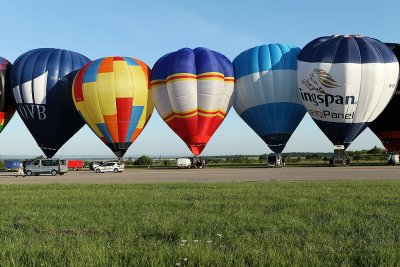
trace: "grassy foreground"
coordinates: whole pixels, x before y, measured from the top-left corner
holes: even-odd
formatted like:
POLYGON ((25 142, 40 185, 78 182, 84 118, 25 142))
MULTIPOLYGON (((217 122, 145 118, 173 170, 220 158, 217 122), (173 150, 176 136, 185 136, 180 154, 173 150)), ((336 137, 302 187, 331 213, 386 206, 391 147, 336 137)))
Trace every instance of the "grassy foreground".
POLYGON ((38 266, 165 266, 266 266, 314 266, 341 265, 394 266, 400 264, 400 182, 347 181, 343 182, 294 182, 260 183, 198 184, 118 185, 46 185, 0 186, 0 266, 19 266, 23 265, 38 266))

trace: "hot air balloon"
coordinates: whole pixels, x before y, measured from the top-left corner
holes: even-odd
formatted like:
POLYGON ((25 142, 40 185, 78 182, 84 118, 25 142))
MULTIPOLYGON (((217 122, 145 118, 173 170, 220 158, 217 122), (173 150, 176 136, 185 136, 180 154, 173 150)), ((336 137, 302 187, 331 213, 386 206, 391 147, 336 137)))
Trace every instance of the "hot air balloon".
POLYGON ((300 98, 311 117, 332 143, 346 149, 350 144, 384 109, 393 95, 398 79, 399 65, 395 55, 386 45, 375 39, 358 35, 334 35, 315 39, 305 46, 300 53, 298 59, 298 82, 300 98))
POLYGON ((78 73, 74 81, 73 90, 73 97, 76 108, 94 133, 111 149, 118 158, 122 158, 129 147, 132 144, 142 131, 153 112, 154 106, 149 95, 149 84, 150 70, 148 66, 138 59, 127 57, 105 57, 86 64, 78 73))
POLYGON ((9 76, 12 65, 4 58, 0 57, 0 133, 2 131, 11 119, 15 112, 15 107, 12 98, 11 94, 12 94, 9 84, 9 76))
POLYGON ((233 67, 231 62, 224 55, 206 48, 198 48, 194 49, 184 48, 177 51, 165 55, 156 62, 153 68, 151 78, 151 94, 157 110, 160 116, 167 124, 186 144, 196 157, 201 153, 212 136, 224 119, 228 112, 231 106, 231 98, 234 86, 233 67))
POLYGON ((39 146, 47 157, 52 157, 84 124, 84 122, 75 108, 73 103, 71 94, 73 78, 78 70, 91 60, 80 54, 72 51, 50 48, 41 48, 29 51, 17 58, 12 69, 10 81, 13 92, 13 97, 17 111, 39 146))
POLYGON ((233 62, 235 73, 235 94, 233 105, 239 115, 263 140, 275 153, 280 154, 294 131, 304 116, 306 112, 297 92, 297 59, 300 49, 296 47, 283 44, 270 44, 252 48, 241 53, 233 62))
MULTIPOLYGON (((381 141, 388 152, 393 153, 399 153, 400 149, 400 122, 398 122, 398 115, 400 112, 400 90, 399 83, 397 83, 396 91, 389 103, 383 111, 369 126, 372 131, 376 134, 381 141)), ((400 55, 400 44, 392 43, 385 43, 395 54, 399 61, 400 55)))

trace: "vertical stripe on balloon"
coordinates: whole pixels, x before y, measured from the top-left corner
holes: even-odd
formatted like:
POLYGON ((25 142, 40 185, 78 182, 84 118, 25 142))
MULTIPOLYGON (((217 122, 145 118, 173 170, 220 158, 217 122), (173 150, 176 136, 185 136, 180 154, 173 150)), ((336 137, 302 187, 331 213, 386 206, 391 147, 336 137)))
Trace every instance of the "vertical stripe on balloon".
POLYGON ((122 140, 126 140, 126 138, 130 121, 130 117, 132 108, 132 98, 116 98, 117 114, 118 128, 119 140, 124 141, 122 140))

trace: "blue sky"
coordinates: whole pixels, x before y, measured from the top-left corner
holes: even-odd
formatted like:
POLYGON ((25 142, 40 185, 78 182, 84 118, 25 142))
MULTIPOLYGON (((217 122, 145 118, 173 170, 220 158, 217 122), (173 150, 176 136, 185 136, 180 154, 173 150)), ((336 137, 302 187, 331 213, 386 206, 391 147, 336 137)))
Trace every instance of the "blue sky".
MULTIPOLYGON (((400 42, 400 28, 397 20, 400 3, 396 1, 350 1, 164 1, 155 0, 151 1, 116 0, 112 1, 74 0, 67 1, 29 0, 16 0, 14 1, 2 1, 2 39, 0 47, 0 55, 12 62, 21 54, 34 48, 45 47, 63 48, 81 53, 92 59, 108 56, 129 56, 139 58, 152 67, 158 58, 169 52, 185 47, 193 48, 203 46, 222 53, 232 60, 242 51, 258 45, 281 42, 296 45, 302 47, 316 37, 334 34, 362 34, 379 39, 385 42, 400 42)), ((262 154, 270 151, 262 141, 238 116, 232 108, 227 117, 210 141, 203 154, 208 155, 247 154, 262 154)), ((128 151, 126 156, 149 155, 189 155, 189 151, 185 145, 154 111, 152 118, 142 133, 128 151)), ((0 135, 0 155, 42 155, 41 151, 17 114, 0 135)), ((287 145, 285 151, 332 151, 332 145, 307 114, 287 145)), ((85 126, 62 147, 56 155, 113 155, 111 151, 85 126)), ((349 150, 369 148, 375 145, 383 146, 369 129, 354 141, 349 150)))

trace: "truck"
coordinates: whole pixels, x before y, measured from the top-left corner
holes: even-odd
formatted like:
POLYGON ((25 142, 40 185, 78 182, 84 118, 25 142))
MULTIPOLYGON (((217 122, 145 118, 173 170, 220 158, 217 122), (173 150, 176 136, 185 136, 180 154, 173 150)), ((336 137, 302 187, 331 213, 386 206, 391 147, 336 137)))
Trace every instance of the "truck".
POLYGON ((19 168, 21 161, 19 160, 8 160, 6 161, 5 162, 5 167, 7 171, 17 171, 18 167, 19 168))
POLYGON ((84 161, 82 160, 68 160, 67 163, 68 169, 76 170, 81 169, 84 167, 84 161))

